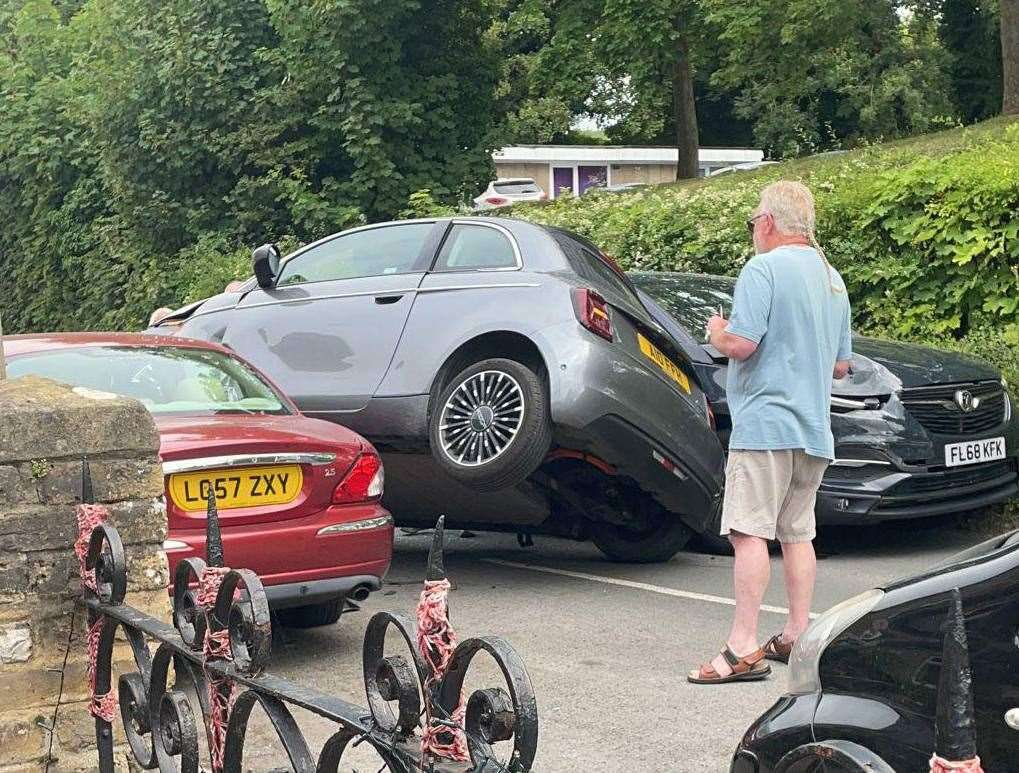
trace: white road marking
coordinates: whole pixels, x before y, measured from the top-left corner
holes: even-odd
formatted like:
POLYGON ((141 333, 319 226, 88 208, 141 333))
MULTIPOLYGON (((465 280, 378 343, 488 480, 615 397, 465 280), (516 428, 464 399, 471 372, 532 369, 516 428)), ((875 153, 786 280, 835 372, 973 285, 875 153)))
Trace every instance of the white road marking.
MULTIPOLYGON (((592 581, 670 596, 731 606, 735 606, 735 599, 666 587, 652 584, 561 569, 485 557, 482 561, 492 564, 592 581)), ((769 605, 762 605, 760 610, 778 614, 787 615, 789 611, 787 608, 769 605)), ((810 618, 816 618, 818 613, 811 613, 810 618)))

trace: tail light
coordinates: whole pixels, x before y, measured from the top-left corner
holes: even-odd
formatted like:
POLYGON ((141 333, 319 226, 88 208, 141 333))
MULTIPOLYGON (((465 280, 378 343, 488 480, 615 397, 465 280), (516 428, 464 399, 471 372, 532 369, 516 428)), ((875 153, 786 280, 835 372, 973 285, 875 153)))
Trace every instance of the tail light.
POLYGON ((548 200, 548 193, 544 191, 542 191, 539 198, 543 201, 548 200))
POLYGON ((715 416, 711 406, 710 402, 706 400, 706 409, 707 419, 710 427, 713 431, 717 431, 717 428, 715 416))
POLYGON ((485 199, 485 202, 491 205, 496 206, 501 206, 505 205, 509 203, 509 199, 504 197, 492 196, 485 199))
POLYGON ((614 341, 613 329, 607 303, 604 298, 593 290, 582 288, 575 288, 573 292, 574 309, 578 320, 583 327, 608 341, 614 341))
POLYGON ((369 501, 381 497, 384 489, 384 469, 380 458, 374 453, 362 453, 343 479, 336 487, 332 496, 332 504, 345 504, 369 501))

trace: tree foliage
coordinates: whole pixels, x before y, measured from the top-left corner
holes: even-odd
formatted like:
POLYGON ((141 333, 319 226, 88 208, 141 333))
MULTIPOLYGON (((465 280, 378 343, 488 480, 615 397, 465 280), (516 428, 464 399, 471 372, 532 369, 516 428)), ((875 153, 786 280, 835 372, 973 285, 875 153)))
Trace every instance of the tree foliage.
POLYGON ((951 85, 952 95, 962 120, 967 123, 985 119, 997 114, 1001 110, 1002 88, 1002 59, 999 10, 996 3, 985 0, 943 0, 941 7, 939 34, 947 53, 947 72, 951 85))
POLYGON ((310 0, 298 3, 271 0, 87 0, 83 3, 24 0, 7 3, 0 15, 0 94, 6 109, 0 129, 0 221, 7 237, 0 247, 0 293, 9 330, 139 326, 153 307, 178 303, 197 278, 188 265, 212 250, 229 264, 243 247, 288 235, 305 242, 358 222, 396 216, 413 192, 427 187, 443 198, 475 191, 491 175, 490 131, 497 106, 498 51, 485 42, 493 17, 488 0, 310 0))
POLYGON ((709 17, 719 30, 719 43, 726 52, 714 81, 739 90, 736 113, 753 121, 756 140, 780 157, 927 131, 954 113, 949 99, 934 22, 927 14, 901 15, 902 5, 891 0, 846 0, 834 4, 809 0, 764 0, 735 4, 721 0, 706 0, 709 17))

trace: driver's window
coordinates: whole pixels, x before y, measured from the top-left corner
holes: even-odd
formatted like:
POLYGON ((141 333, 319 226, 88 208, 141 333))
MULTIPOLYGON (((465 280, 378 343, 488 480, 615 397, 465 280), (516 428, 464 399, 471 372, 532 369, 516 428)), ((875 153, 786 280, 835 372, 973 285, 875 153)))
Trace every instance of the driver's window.
POLYGON ((421 270, 419 258, 423 247, 432 228, 433 223, 412 223, 377 228, 341 235, 301 254, 283 264, 277 286, 282 286, 303 283, 408 273, 421 270))

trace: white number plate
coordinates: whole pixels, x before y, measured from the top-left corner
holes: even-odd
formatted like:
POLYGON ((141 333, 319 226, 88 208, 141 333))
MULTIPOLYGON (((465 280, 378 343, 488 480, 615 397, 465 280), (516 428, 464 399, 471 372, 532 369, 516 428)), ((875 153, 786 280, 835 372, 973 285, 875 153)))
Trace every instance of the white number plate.
POLYGON ((1002 437, 948 444, 944 448, 946 466, 952 467, 1002 459, 1006 457, 1005 439, 1002 437))

